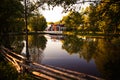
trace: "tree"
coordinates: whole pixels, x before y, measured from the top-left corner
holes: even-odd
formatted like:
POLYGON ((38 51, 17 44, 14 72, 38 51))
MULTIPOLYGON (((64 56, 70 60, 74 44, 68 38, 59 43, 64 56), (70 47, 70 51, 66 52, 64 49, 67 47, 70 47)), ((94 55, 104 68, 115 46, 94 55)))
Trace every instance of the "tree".
POLYGON ((89 20, 89 24, 91 25, 88 26, 88 30, 93 32, 94 34, 97 30, 98 32, 97 20, 98 22, 98 17, 96 11, 96 5, 94 4, 90 4, 89 9, 89 14, 88 12, 89 20))
POLYGON ((20 1, 18 0, 2 0, 0 4, 0 24, 1 28, 0 26, 0 32, 3 33, 11 32, 16 31, 16 28, 17 30, 19 26, 20 27, 24 24, 20 24, 23 23, 23 18, 24 8, 20 1))
POLYGON ((80 25, 82 22, 82 18, 80 13, 78 12, 70 12, 67 16, 63 17, 62 21, 63 21, 68 30, 75 30, 73 31, 77 30, 77 29, 80 25))
POLYGON ((101 3, 98 5, 96 11, 97 9, 97 13, 100 18, 99 19, 99 26, 105 34, 111 33, 115 33, 119 32, 119 28, 120 20, 119 18, 120 16, 119 12, 120 14, 120 8, 119 10, 120 6, 120 1, 116 0, 115 1, 109 0, 103 0, 109 3, 101 3))
MULTIPOLYGON (((101 19, 98 21, 100 26, 101 26, 101 22, 106 24, 101 27, 106 34, 106 32, 110 33, 108 32, 117 33, 119 31, 120 19, 119 20, 120 14, 119 15, 120 10, 119 7, 120 9, 120 1, 116 0, 112 1, 113 0, 88 0, 90 1, 86 0, 28 0, 27 7, 27 12, 28 14, 26 15, 33 13, 34 13, 35 10, 39 7, 43 9, 45 9, 44 4, 48 3, 48 6, 52 5, 53 7, 56 6, 61 6, 65 8, 65 11, 74 11, 79 9, 80 11, 81 5, 76 5, 79 4, 84 4, 86 2, 96 3, 100 6, 95 7, 98 9, 98 7, 100 7, 97 14, 99 13, 99 15, 101 19)), ((23 19, 24 7, 22 6, 24 6, 21 2, 24 0, 2 0, 0 4, 0 20, 1 24, 0 22, 1 27, 3 26, 5 28, 1 28, 0 30, 1 33, 8 32, 19 31, 24 24, 23 23, 23 19), (20 21, 20 25, 19 23, 20 21), (17 29, 19 30, 16 30, 17 29)), ((96 28, 94 29, 93 27, 92 31, 95 31, 96 29, 96 28)), ((91 25, 95 24, 92 21, 91 25)), ((92 16, 92 15, 93 14, 89 15, 92 16)))
POLYGON ((44 16, 38 14, 35 16, 30 17, 30 21, 29 24, 32 30, 35 31, 41 31, 45 30, 46 26, 47 28, 47 23, 45 18, 44 17, 44 16))

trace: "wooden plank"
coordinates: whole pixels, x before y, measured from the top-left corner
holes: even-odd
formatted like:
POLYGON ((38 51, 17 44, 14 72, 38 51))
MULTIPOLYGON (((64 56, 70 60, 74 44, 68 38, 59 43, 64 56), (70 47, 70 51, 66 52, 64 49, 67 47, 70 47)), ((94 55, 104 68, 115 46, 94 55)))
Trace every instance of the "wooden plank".
POLYGON ((40 77, 50 80, 56 80, 56 79, 46 75, 35 71, 33 71, 32 74, 33 74, 40 77))
POLYGON ((31 70, 29 71, 35 71, 39 73, 45 74, 49 76, 58 80, 59 79, 66 80, 68 80, 71 79, 63 75, 54 73, 54 72, 49 71, 45 69, 40 68, 36 67, 38 68, 34 67, 34 68, 24 64, 20 64, 22 65, 28 69, 30 69, 27 71, 31 70))
POLYGON ((34 65, 39 66, 43 68, 47 69, 53 72, 61 74, 71 78, 79 80, 84 78, 77 76, 64 72, 51 68, 37 63, 33 63, 34 65))
POLYGON ((95 76, 88 75, 83 73, 81 73, 74 71, 62 68, 56 67, 50 65, 46 65, 40 64, 33 62, 29 61, 30 63, 30 65, 27 65, 20 60, 12 56, 16 55, 16 57, 19 57, 23 59, 23 60, 27 60, 26 59, 24 56, 17 54, 6 48, 5 47, 3 51, 2 49, 2 53, 6 58, 8 60, 16 67, 16 69, 20 71, 20 66, 22 66, 27 69, 31 72, 31 70, 34 75, 42 77, 46 79, 57 80, 55 79, 70 80, 74 80, 72 79, 77 80, 86 80, 87 78, 92 79, 99 80, 103 80, 103 79, 95 77, 95 76), (13 55, 11 55, 7 53, 15 54, 13 55), (19 64, 17 63, 18 61, 19 63, 19 64))
POLYGON ((5 53, 4 55, 12 59, 16 60, 16 61, 21 63, 22 61, 19 60, 15 58, 8 54, 7 53, 8 52, 3 51, 3 53, 5 53))
POLYGON ((93 76, 82 73, 70 70, 58 67, 56 67, 49 65, 45 65, 50 67, 51 67, 51 68, 59 70, 65 72, 72 74, 75 74, 76 76, 83 77, 88 77, 98 80, 103 80, 103 79, 93 76))
POLYGON ((11 50, 8 49, 4 47, 2 47, 3 49, 19 57, 23 59, 25 59, 27 58, 23 56, 11 51, 11 50))

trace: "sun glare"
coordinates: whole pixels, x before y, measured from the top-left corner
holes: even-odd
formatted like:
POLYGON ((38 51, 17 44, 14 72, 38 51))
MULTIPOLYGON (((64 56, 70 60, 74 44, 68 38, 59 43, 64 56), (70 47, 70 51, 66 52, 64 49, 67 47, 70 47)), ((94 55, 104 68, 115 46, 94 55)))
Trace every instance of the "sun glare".
MULTIPOLYGON (((55 22, 60 21, 63 17, 64 16, 65 16, 70 12, 66 13, 62 13, 64 9, 62 7, 58 6, 54 7, 53 9, 47 10, 40 10, 40 11, 46 19, 47 22, 55 22)), ((89 3, 84 3, 86 4, 82 4, 81 7, 81 11, 84 10, 88 5, 89 7, 89 3)))
POLYGON ((63 16, 67 15, 67 13, 62 13, 63 9, 62 7, 57 7, 57 6, 52 9, 54 10, 45 10, 41 12, 46 19, 47 22, 56 22, 61 20, 63 16))

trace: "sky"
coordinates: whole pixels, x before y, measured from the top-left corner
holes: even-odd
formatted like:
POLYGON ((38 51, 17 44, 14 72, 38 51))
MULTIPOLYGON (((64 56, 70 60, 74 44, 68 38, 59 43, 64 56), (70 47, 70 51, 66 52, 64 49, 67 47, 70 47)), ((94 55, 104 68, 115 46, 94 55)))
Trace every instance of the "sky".
POLYGON ((67 15, 67 13, 62 13, 63 9, 64 8, 60 7, 57 6, 52 9, 54 10, 50 9, 52 10, 42 10, 41 12, 46 19, 47 22, 56 22, 61 20, 63 16, 67 15))
MULTIPOLYGON (((62 20, 63 16, 65 16, 69 13, 62 13, 63 9, 63 8, 59 6, 60 7, 57 6, 52 9, 50 10, 44 10, 40 11, 46 19, 47 22, 56 22, 62 20)), ((88 3, 81 6, 84 8, 89 5, 88 4, 88 3)))

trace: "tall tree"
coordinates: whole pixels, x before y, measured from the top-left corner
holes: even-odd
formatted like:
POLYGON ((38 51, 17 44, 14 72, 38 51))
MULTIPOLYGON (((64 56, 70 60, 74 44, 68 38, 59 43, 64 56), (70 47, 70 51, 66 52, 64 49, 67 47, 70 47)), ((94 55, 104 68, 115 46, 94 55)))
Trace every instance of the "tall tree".
POLYGON ((77 12, 73 11, 75 12, 70 12, 67 16, 63 17, 63 20, 62 20, 69 31, 70 29, 73 30, 77 30, 77 29, 80 25, 82 22, 82 18, 80 13, 78 12, 77 12))
MULTIPOLYGON (((114 0, 104 0, 104 1, 105 2, 107 3, 101 3, 97 6, 97 11, 99 18, 100 16, 99 20, 99 24, 103 31, 103 32, 108 34, 109 33, 117 33, 119 31, 120 21, 120 17, 119 19, 120 15, 119 12, 120 14, 120 8, 119 10, 120 6, 120 1, 116 0, 112 1, 114 0)), ((101 1, 102 2, 103 0, 101 1)))
POLYGON ((2 0, 0 4, 0 24, 1 28, 0 26, 0 32, 3 33, 10 32, 17 28, 17 27, 21 27, 21 25, 20 25, 22 21, 23 23, 23 21, 22 17, 23 19, 24 8, 20 1, 21 0, 2 0), (20 24, 17 23, 21 22, 20 23, 20 24))
POLYGON ((30 16, 29 24, 30 26, 29 27, 34 31, 41 31, 45 30, 46 26, 47 28, 47 24, 46 20, 43 15, 39 14, 35 15, 31 17, 30 16))
POLYGON ((89 19, 89 23, 88 21, 89 25, 87 30, 90 31, 92 31, 94 33, 99 30, 98 27, 97 23, 99 16, 97 16, 96 7, 96 5, 94 4, 90 4, 88 13, 89 19))

